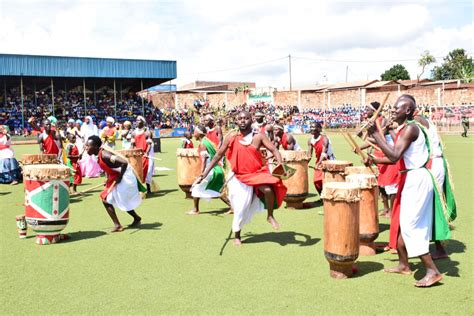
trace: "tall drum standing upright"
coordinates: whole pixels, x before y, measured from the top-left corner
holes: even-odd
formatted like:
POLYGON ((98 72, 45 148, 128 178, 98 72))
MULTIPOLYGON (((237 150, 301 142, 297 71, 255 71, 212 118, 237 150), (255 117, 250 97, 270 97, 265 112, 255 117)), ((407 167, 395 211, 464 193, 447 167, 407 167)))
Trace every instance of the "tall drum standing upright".
POLYGON ((177 176, 178 184, 181 189, 186 195, 186 199, 191 199, 191 187, 195 180, 201 173, 202 169, 201 162, 197 148, 193 148, 189 149, 177 148, 177 176))
POLYGON ((42 165, 26 165, 23 172, 24 177, 25 199, 25 215, 27 224, 37 233, 36 243, 43 245, 58 242, 61 238, 60 232, 66 227, 69 219, 69 185, 70 169, 66 166, 47 164, 42 165))
POLYGON ((287 208, 297 208, 295 209, 303 208, 303 203, 308 195, 308 164, 310 157, 306 151, 292 151, 280 150, 283 162, 287 164, 290 167, 295 169, 296 171, 293 176, 286 180, 282 180, 284 184, 288 189, 284 199, 286 203, 287 208))
POLYGON ((359 206, 360 222, 360 233, 359 231, 360 241, 359 254, 363 256, 375 255, 376 253, 374 241, 379 236, 379 226, 377 210, 378 209, 377 205, 378 189, 377 179, 375 175, 363 174, 355 174, 346 176, 346 181, 349 183, 353 183, 359 186, 360 190, 360 201, 359 206))
POLYGON ((345 168, 353 165, 353 163, 349 161, 335 160, 326 160, 322 162, 322 169, 324 173, 323 181, 323 185, 328 182, 345 182, 345 168))
POLYGON ((324 252, 330 266, 330 273, 331 277, 339 279, 347 278, 352 276, 352 265, 358 257, 359 251, 359 189, 356 184, 341 182, 328 182, 324 184, 321 196, 323 200, 324 216, 324 252))
POLYGON ((364 166, 350 166, 345 168, 345 172, 346 178, 348 175, 357 174, 365 174, 374 175, 374 173, 377 177, 378 169, 374 169, 375 173, 368 167, 364 166))

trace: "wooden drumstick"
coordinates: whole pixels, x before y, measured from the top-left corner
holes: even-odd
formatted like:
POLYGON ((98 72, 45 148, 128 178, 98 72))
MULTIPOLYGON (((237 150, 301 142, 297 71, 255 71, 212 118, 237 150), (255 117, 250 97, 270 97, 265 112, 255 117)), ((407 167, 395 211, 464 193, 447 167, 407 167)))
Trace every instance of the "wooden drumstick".
POLYGON ((105 183, 101 183, 85 190, 78 192, 78 194, 83 194, 98 188, 105 185, 103 184, 105 183))
MULTIPOLYGON (((347 137, 349 141, 352 145, 361 158, 365 161, 367 157, 364 152, 363 152, 355 141, 353 137, 348 133, 346 133, 347 137)), ((372 173, 375 174, 375 172, 372 167, 372 166, 368 165, 370 166, 368 166, 372 173)))

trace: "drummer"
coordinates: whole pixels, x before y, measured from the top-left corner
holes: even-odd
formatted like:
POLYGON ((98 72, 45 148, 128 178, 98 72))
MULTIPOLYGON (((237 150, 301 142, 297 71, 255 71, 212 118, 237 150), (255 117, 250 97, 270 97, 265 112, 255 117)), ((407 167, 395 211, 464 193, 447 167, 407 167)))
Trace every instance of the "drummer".
POLYGON ((214 118, 212 114, 207 114, 204 119, 203 121, 206 128, 207 128, 207 132, 206 137, 213 143, 214 143, 216 148, 220 148, 221 145, 223 141, 223 136, 221 127, 215 124, 214 118))
POLYGON ((142 200, 137 179, 127 161, 121 157, 113 154, 105 149, 101 148, 102 142, 98 136, 91 136, 86 143, 86 150, 89 155, 94 155, 98 156, 98 161, 100 166, 105 172, 107 176, 105 187, 100 196, 107 211, 115 226, 111 232, 120 232, 124 230, 116 214, 114 207, 118 207, 121 211, 126 211, 129 215, 133 217, 133 221, 128 227, 136 227, 140 225, 141 219, 134 210, 141 204, 142 200))
POLYGON ((154 156, 153 147, 153 143, 151 134, 149 130, 146 126, 146 122, 144 116, 138 116, 136 120, 136 129, 132 133, 132 147, 142 149, 145 155, 142 157, 143 165, 143 176, 146 183, 147 190, 147 194, 151 194, 151 189, 152 177, 154 173, 154 160, 149 158, 154 156))
POLYGON ((232 132, 228 134, 218 151, 201 176, 197 178, 196 183, 203 181, 227 152, 227 157, 232 167, 232 171, 228 177, 228 187, 230 204, 234 212, 232 228, 235 234, 234 245, 241 245, 241 231, 244 225, 250 222, 254 214, 264 210, 267 206, 267 221, 271 224, 274 229, 279 229, 279 225, 273 215, 274 208, 280 206, 282 202, 287 190, 281 179, 276 178, 269 173, 267 165, 262 165, 262 157, 260 151, 260 147, 265 147, 270 150, 277 160, 278 164, 282 164, 282 159, 280 154, 276 148, 266 136, 260 133, 252 133, 252 118, 250 113, 246 111, 241 111, 238 115, 237 121, 239 126, 239 132, 232 132))
POLYGON ((274 128, 274 139, 273 141, 277 149, 280 149, 280 145, 283 150, 302 150, 300 146, 297 144, 296 140, 291 134, 287 133, 284 132, 284 126, 279 123, 274 125, 273 130, 274 128))
MULTIPOLYGON (((208 174, 206 178, 201 182, 199 184, 193 185, 191 192, 194 203, 194 208, 185 214, 190 215, 199 215, 200 212, 199 207, 199 201, 203 198, 209 200, 213 198, 219 198, 225 181, 224 172, 222 167, 220 164, 216 164, 208 174)), ((206 136, 206 129, 204 125, 197 125, 194 130, 194 136, 196 140, 200 142, 198 148, 199 155, 201 159, 202 173, 204 172, 216 154, 216 150, 214 146, 206 136)))
POLYGON ((113 149, 115 149, 116 139, 116 134, 117 132, 115 126, 114 127, 115 122, 114 118, 113 118, 109 116, 109 117, 106 118, 106 126, 104 127, 100 133, 100 136, 103 143, 113 149))
POLYGON ((323 186, 323 174, 321 166, 321 162, 324 160, 335 160, 331 142, 327 136, 321 133, 322 129, 321 123, 317 122, 312 122, 310 126, 310 130, 312 137, 308 141, 308 153, 309 157, 312 157, 314 149, 316 160, 314 170, 314 176, 313 181, 318 194, 321 194, 323 186))
POLYGON ((41 153, 48 154, 53 154, 59 157, 60 149, 62 146, 61 142, 61 138, 58 133, 53 130, 51 123, 49 119, 45 119, 42 123, 43 127, 43 132, 38 135, 38 141, 41 153))
POLYGON ((254 130, 261 133, 266 135, 270 140, 273 140, 273 127, 265 121, 265 115, 261 112, 260 111, 255 113, 255 122, 253 126, 254 130))

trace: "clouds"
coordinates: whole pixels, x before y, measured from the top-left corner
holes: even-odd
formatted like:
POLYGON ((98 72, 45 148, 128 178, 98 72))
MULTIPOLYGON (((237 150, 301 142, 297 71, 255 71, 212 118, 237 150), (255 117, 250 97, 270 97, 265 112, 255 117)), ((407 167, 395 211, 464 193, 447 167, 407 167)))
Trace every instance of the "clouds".
MULTIPOLYGON (((339 1, 335 2, 309 1, 257 1, 251 2, 203 1, 66 1, 48 2, 44 1, 26 2, 5 0, 0 3, 0 39, 3 53, 14 53, 156 59, 173 59, 178 61, 178 85, 194 80, 243 80, 256 81, 258 85, 288 86, 288 59, 283 59, 250 67, 239 67, 281 58, 289 54, 315 59, 348 60, 394 60, 415 59, 427 48, 436 56, 443 55, 454 48, 462 47, 471 52, 474 29, 468 8, 472 9, 472 3, 463 1, 457 6, 456 2, 438 1, 339 1), (442 17, 443 7, 450 18, 448 23, 442 17), (229 71, 211 72, 224 69, 229 71)), ((330 82, 345 80, 346 65, 349 65, 349 80, 378 79, 381 73, 396 62, 377 63, 373 62, 362 63, 326 62, 295 58, 293 64, 293 85, 322 82, 325 74, 330 82)), ((414 78, 418 70, 415 60, 402 62, 414 78)))

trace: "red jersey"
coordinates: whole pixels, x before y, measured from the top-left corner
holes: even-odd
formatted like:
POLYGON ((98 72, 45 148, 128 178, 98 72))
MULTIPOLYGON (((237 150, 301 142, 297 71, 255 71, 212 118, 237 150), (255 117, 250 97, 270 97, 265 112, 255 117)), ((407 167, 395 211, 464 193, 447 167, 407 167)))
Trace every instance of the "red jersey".
MULTIPOLYGON (((78 162, 79 158, 77 157, 71 157, 69 159, 74 170, 73 183, 77 185, 82 183, 82 172, 80 166, 78 162)), ((76 145, 74 144, 70 144, 69 151, 68 155, 74 156, 78 156, 79 155, 79 151, 76 145)))
POLYGON ((182 148, 189 149, 194 148, 194 146, 192 140, 189 140, 185 138, 184 140, 183 138, 183 141, 182 148))
MULTIPOLYGON (((319 161, 323 151, 324 143, 325 139, 323 135, 319 135, 318 139, 311 138, 311 145, 315 151, 316 163, 319 161)), ((319 194, 323 191, 322 190, 323 184, 322 185, 323 177, 323 173, 321 169, 316 168, 314 169, 313 182, 315 186, 315 187, 319 194)))
POLYGON ((150 146, 147 140, 145 132, 141 133, 138 133, 140 134, 135 133, 135 147, 144 151, 144 155, 142 158, 143 169, 141 182, 145 182, 147 174, 148 174, 149 158, 145 156, 148 152, 149 150, 149 146, 150 146))
POLYGON ((53 133, 50 135, 45 132, 44 131, 42 139, 43 147, 43 153, 46 154, 53 154, 58 155, 59 151, 59 148, 55 141, 53 137, 54 134, 53 133))
POLYGON ((287 133, 283 133, 282 138, 281 136, 280 144, 284 150, 287 150, 288 146, 288 138, 287 133))

